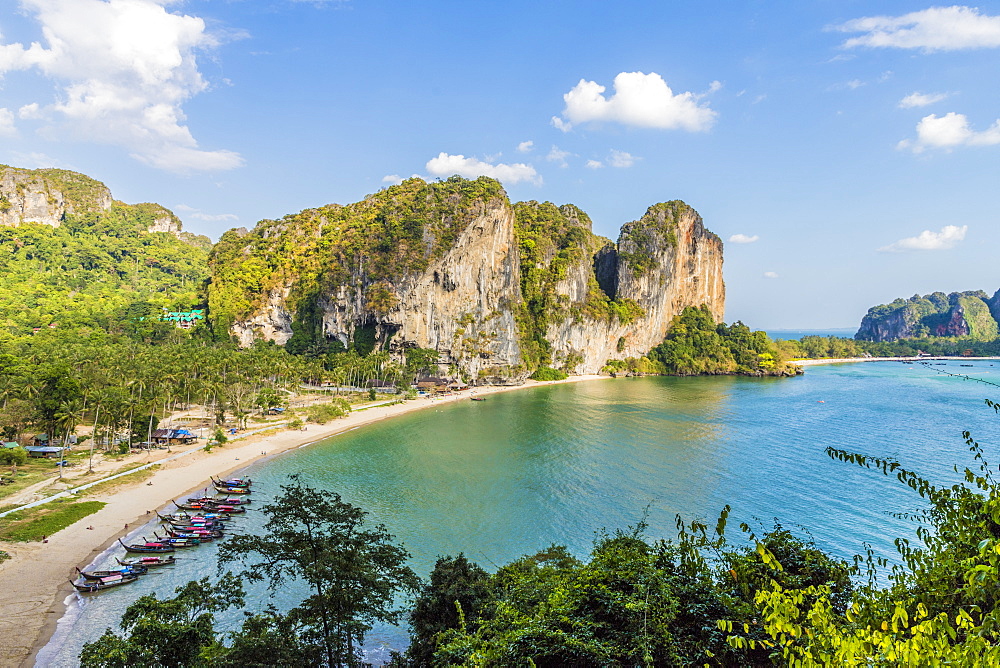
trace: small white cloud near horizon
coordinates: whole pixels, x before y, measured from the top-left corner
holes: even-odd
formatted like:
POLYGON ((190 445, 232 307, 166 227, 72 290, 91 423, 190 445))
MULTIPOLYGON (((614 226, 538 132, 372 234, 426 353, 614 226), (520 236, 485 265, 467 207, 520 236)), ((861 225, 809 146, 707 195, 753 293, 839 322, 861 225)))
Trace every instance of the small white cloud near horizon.
MULTIPOLYGON (((613 122, 628 126, 661 129, 681 129, 693 132, 707 131, 714 123, 718 113, 707 106, 698 103, 703 96, 688 92, 675 94, 663 78, 658 73, 621 72, 614 79, 614 94, 605 98, 606 88, 596 82, 583 79, 564 96, 565 107, 561 115, 552 117, 551 123, 560 131, 567 132, 576 124, 592 122, 613 122)), ((709 86, 711 93, 722 85, 715 81, 709 86)))
POLYGON ((753 243, 759 240, 759 235, 746 235, 741 233, 737 233, 730 236, 728 240, 731 243, 742 244, 746 244, 753 243))
POLYGON ((766 271, 763 273, 763 277, 769 279, 775 279, 779 278, 779 274, 777 272, 771 271, 766 271))
MULTIPOLYGON (((203 18, 167 11, 167 5, 175 4, 175 0, 21 0, 22 9, 38 23, 45 43, 0 43, 0 77, 14 71, 35 71, 55 83, 55 94, 50 101, 36 100, 20 107, 20 117, 48 122, 42 129, 47 137, 101 143, 125 148, 132 157, 155 168, 178 173, 229 170, 243 165, 243 157, 230 150, 202 150, 185 122, 184 103, 210 88, 199 69, 196 54, 219 46, 224 38, 208 31, 203 18)), ((233 32, 225 37, 235 39, 243 36, 233 32)))
POLYGON ((898 104, 898 108, 917 108, 927 106, 944 100, 950 96, 946 93, 928 94, 914 92, 902 99, 898 104))
POLYGON ((554 144, 546 156, 547 161, 556 163, 561 168, 565 168, 569 166, 566 158, 574 156, 571 152, 560 149, 554 144))
POLYGON ((13 112, 6 108, 0 108, 0 136, 11 137, 16 136, 18 132, 14 122, 15 118, 13 112))
POLYGON ((611 167, 618 168, 627 168, 632 166, 638 158, 627 152, 611 149, 608 163, 611 167))
POLYGON ((403 179, 402 177, 396 174, 390 174, 382 177, 381 181, 388 184, 395 185, 402 183, 403 179))
POLYGON ((452 155, 442 151, 438 156, 428 161, 425 166, 429 173, 437 177, 447 177, 456 174, 466 178, 475 178, 481 176, 485 176, 496 179, 504 183, 514 184, 523 181, 527 181, 537 185, 542 185, 542 178, 532 166, 523 163, 503 164, 492 164, 471 157, 467 158, 463 155, 452 155))
POLYGON ((79 170, 74 166, 41 152, 29 152, 13 151, 10 155, 10 161, 20 167, 28 169, 42 169, 51 168, 66 169, 77 171, 79 170))
POLYGON ((933 232, 929 230, 925 230, 915 237, 904 238, 886 246, 876 249, 880 252, 903 252, 913 250, 944 250, 952 248, 958 243, 964 240, 968 229, 967 225, 960 226, 952 225, 946 225, 938 232, 933 232))
POLYGON ((917 49, 927 52, 1000 47, 1000 17, 982 14, 978 8, 957 5, 949 7, 934 7, 897 16, 877 16, 854 19, 827 29, 848 33, 864 33, 859 36, 848 39, 841 46, 848 49, 857 47, 917 49))
POLYGON ((600 169, 604 167, 604 165, 601 161, 590 159, 585 163, 585 167, 591 169, 600 169))
POLYGON ((519 143, 517 147, 517 151, 521 153, 526 153, 532 151, 534 147, 534 143, 532 140, 528 140, 519 143))
POLYGON ((209 222, 234 221, 238 221, 239 217, 235 214, 226 213, 222 214, 208 214, 194 207, 184 204, 178 204, 173 207, 175 212, 183 213, 187 217, 209 222))
POLYGON ((929 148, 949 150, 961 146, 988 146, 1000 144, 1000 119, 984 131, 976 131, 971 128, 967 116, 950 111, 942 117, 932 114, 922 118, 916 127, 917 135, 916 140, 904 139, 897 144, 897 149, 909 149, 916 153, 920 153, 929 148))

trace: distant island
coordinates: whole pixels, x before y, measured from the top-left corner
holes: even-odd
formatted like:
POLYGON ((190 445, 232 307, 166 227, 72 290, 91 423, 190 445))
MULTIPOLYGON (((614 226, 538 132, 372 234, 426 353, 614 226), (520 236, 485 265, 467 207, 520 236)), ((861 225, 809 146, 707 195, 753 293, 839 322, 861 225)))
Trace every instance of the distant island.
POLYGON ((778 340, 776 344, 782 357, 788 359, 805 359, 871 357, 900 357, 921 355, 944 356, 1000 356, 1000 289, 991 297, 982 290, 947 293, 940 292, 903 298, 869 308, 853 338, 830 336, 804 336, 799 340, 778 340))

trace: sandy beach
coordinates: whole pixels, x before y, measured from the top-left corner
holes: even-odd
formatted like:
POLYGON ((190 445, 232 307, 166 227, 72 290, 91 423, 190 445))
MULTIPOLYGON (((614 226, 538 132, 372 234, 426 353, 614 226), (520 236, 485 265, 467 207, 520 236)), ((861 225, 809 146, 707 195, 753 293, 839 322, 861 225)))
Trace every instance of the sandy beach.
POLYGON ((73 590, 69 581, 75 574, 74 567, 83 568, 120 537, 128 534, 128 527, 135 527, 148 521, 147 513, 203 488, 211 476, 226 476, 260 459, 273 456, 375 422, 418 410, 492 394, 547 385, 601 379, 608 376, 572 376, 566 380, 542 382, 528 381, 523 385, 507 387, 478 387, 458 394, 431 399, 421 398, 398 404, 377 406, 353 412, 346 417, 323 425, 309 424, 302 430, 287 430, 269 434, 253 435, 207 452, 200 450, 188 456, 166 462, 148 478, 87 496, 88 500, 99 500, 107 503, 103 509, 50 536, 47 543, 0 543, 0 548, 12 556, 0 566, 0 667, 33 666, 35 653, 48 641, 65 609, 64 600, 73 590))

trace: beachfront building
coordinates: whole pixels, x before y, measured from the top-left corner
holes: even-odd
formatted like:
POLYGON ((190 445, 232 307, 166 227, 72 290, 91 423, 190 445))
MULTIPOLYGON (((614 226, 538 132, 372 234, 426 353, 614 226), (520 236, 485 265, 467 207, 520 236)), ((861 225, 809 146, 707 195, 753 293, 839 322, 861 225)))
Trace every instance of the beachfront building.
POLYGON ((153 444, 160 445, 186 445, 194 442, 198 437, 186 429, 155 429, 151 435, 153 444))
POLYGON ((53 446, 38 446, 32 445, 25 448, 28 453, 29 457, 36 458, 53 458, 59 455, 62 448, 53 446))

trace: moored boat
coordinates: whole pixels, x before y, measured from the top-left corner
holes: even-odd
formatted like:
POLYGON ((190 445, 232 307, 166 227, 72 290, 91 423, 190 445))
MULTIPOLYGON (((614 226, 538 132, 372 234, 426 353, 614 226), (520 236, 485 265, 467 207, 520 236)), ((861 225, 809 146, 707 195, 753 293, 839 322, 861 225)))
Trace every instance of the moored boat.
POLYGON ((251 490, 246 487, 233 487, 217 484, 214 485, 217 492, 223 494, 250 494, 251 490))
POLYGON ((119 538, 119 543, 124 547, 127 552, 136 553, 165 553, 174 551, 174 547, 170 545, 166 545, 159 543, 144 542, 140 544, 126 544, 119 538))
POLYGON ((142 557, 138 559, 130 560, 124 560, 116 558, 117 562, 123 566, 141 566, 147 568, 174 564, 176 560, 175 556, 170 555, 166 556, 152 556, 142 557))
POLYGON ((120 575, 106 577, 99 580, 80 582, 69 581, 78 591, 86 593, 95 592, 121 585, 135 582, 140 577, 137 575, 120 575))
POLYGON ((76 569, 79 575, 87 580, 100 580, 110 577, 128 575, 141 575, 147 573, 147 567, 141 565, 132 565, 118 569, 112 570, 83 571, 77 567, 76 569))
POLYGON ((234 478, 225 480, 217 479, 211 476, 210 478, 215 486, 224 486, 238 488, 249 488, 252 484, 252 480, 249 478, 234 478))

